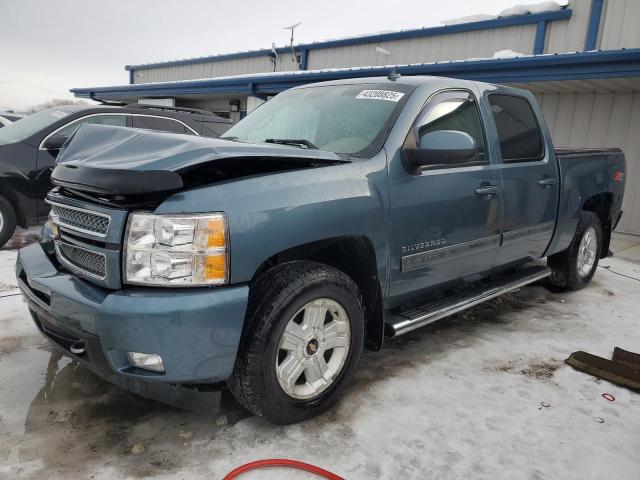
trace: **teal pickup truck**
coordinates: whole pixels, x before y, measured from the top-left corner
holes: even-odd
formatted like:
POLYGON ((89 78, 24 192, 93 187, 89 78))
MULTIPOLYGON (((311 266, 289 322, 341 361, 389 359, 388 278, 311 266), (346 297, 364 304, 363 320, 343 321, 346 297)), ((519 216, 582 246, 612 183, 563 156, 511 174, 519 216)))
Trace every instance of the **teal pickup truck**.
POLYGON ((543 278, 568 291, 584 287, 595 274, 599 259, 607 256, 611 233, 621 216, 626 160, 619 149, 555 150, 540 110, 529 91, 456 79, 391 75, 387 78, 362 78, 307 85, 280 93, 217 139, 94 125, 83 125, 66 144, 51 175, 55 187, 46 198, 52 209, 40 243, 20 249, 16 270, 18 283, 37 327, 63 352, 108 379, 194 386, 224 382, 240 403, 253 413, 284 424, 321 414, 340 397, 355 372, 364 347, 379 350, 385 337, 394 337, 543 278))

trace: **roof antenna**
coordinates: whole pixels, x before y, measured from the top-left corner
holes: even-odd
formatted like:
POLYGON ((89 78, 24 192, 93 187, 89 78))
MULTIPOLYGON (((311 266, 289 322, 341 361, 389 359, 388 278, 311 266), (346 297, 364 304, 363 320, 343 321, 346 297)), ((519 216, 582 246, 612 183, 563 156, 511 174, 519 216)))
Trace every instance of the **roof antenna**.
POLYGON ((292 62, 295 62, 296 60, 295 52, 293 44, 294 40, 294 30, 303 22, 298 22, 294 24, 286 27, 282 27, 284 28, 282 29, 291 30, 290 46, 292 55, 292 62))
POLYGON ((401 74, 397 73, 396 67, 393 67, 389 73, 388 77, 387 78, 392 81, 395 81, 401 78, 401 74))

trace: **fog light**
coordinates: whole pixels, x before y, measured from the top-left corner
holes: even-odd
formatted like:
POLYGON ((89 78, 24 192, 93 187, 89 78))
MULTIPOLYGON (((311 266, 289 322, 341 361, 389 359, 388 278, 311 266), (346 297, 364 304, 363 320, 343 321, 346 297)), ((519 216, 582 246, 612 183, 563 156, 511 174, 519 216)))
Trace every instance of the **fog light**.
POLYGON ((135 352, 127 352, 127 357, 130 364, 132 366, 139 368, 157 372, 165 372, 164 366, 162 360, 162 359, 159 355, 135 352))

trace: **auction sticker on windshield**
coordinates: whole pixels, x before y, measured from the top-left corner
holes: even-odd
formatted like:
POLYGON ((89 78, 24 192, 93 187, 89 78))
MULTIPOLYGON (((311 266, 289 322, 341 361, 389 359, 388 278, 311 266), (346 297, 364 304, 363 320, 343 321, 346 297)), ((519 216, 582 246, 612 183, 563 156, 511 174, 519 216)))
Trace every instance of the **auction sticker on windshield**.
POLYGON ((404 95, 404 93, 400 92, 384 90, 363 90, 354 98, 359 99, 364 99, 381 100, 394 102, 398 102, 404 95))

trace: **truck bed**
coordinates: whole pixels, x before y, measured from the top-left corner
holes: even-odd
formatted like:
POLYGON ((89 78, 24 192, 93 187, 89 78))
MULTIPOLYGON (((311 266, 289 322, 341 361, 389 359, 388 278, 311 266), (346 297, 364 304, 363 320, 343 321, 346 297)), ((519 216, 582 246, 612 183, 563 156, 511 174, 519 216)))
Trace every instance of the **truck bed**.
MULTIPOLYGON (((580 216, 582 199, 595 199, 600 197, 608 207, 608 212, 613 212, 610 219, 602 224, 604 231, 610 231, 614 229, 620 217, 624 188, 626 165, 624 153, 618 148, 556 148, 555 151, 560 172, 561 192, 556 229, 552 243, 546 254, 553 254, 568 248, 576 230, 580 216)), ((604 247, 608 251, 608 243, 604 247)))

